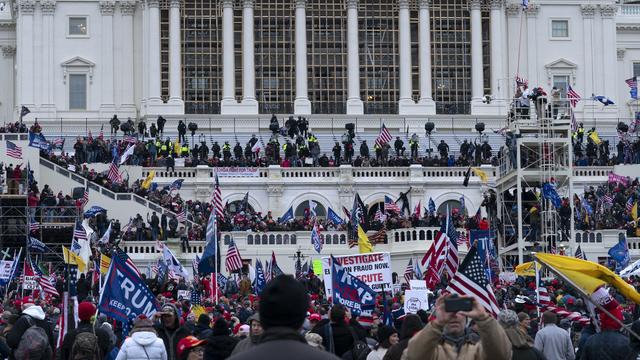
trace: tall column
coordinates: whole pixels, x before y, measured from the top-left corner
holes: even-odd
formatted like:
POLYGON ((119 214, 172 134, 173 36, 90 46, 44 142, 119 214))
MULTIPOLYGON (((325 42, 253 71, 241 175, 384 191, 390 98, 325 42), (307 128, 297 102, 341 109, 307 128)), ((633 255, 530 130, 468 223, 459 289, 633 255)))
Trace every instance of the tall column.
MULTIPOLYGON (((603 65, 602 69, 613 69, 617 67, 616 48, 616 42, 610 40, 616 38, 616 26, 614 18, 617 11, 616 5, 612 4, 607 4, 605 5, 599 5, 602 22, 602 37, 600 41, 596 40, 596 41, 601 43, 603 47, 602 53, 603 59, 603 65)), ((608 76, 604 75, 604 72, 599 72, 604 79, 604 86, 602 90, 605 96, 614 97, 616 94, 616 86, 617 78, 614 76, 608 76)), ((615 106, 606 106, 607 110, 617 110, 615 106)))
POLYGON ((409 9, 409 0, 398 0, 399 10, 398 33, 399 31, 399 107, 409 104, 414 104, 412 97, 411 54, 411 35, 409 9))
MULTIPOLYGON (((584 86, 582 93, 586 96, 590 96, 594 91, 593 75, 594 76, 593 70, 594 66, 593 61, 594 56, 596 56, 595 41, 592 37, 593 21, 597 8, 595 5, 589 4, 580 5, 583 18, 583 44, 585 53, 583 58, 584 60, 584 72, 582 77, 584 86)), ((583 102, 583 107, 593 105, 592 101, 583 102)), ((573 86, 575 84, 569 84, 573 86)))
POLYGON ((19 13, 19 24, 17 34, 17 49, 18 57, 17 62, 18 76, 20 90, 20 94, 16 104, 19 108, 22 105, 33 106, 34 102, 34 54, 34 36, 33 29, 35 5, 35 0, 22 0, 18 3, 19 13))
MULTIPOLYGON (((120 107, 119 111, 131 115, 135 114, 134 79, 134 61, 132 57, 126 57, 122 56, 117 58, 118 64, 116 74, 116 90, 117 98, 116 100, 120 107)), ((115 43, 116 47, 120 49, 120 52, 116 51, 116 54, 134 54, 134 41, 133 18, 136 6, 136 1, 132 0, 118 2, 121 15, 119 26, 116 27, 117 37, 119 40, 115 43)))
POLYGON ((242 45, 243 49, 243 95, 242 104, 246 106, 251 106, 256 114, 258 112, 258 104, 256 99, 255 82, 255 56, 254 51, 255 47, 254 40, 254 6, 255 0, 243 0, 243 41, 242 45))
POLYGON ((536 4, 530 4, 526 11, 527 23, 527 27, 526 36, 523 36, 523 49, 526 49, 526 54, 527 72, 529 84, 541 84, 540 80, 538 76, 538 65, 537 61, 538 57, 538 49, 537 38, 539 30, 537 23, 537 16, 540 5, 536 4))
POLYGON ((483 95, 483 76, 482 41, 481 3, 481 0, 469 0, 469 6, 471 22, 471 50, 472 70, 472 74, 471 78, 472 82, 472 103, 481 103, 483 95))
POLYGON ((306 115, 311 114, 311 104, 308 98, 308 79, 307 52, 306 23, 306 0, 296 0, 296 25, 295 29, 296 45, 296 96, 294 106, 294 113, 297 115, 306 115))
POLYGON ((158 104, 162 103, 161 96, 161 64, 160 41, 160 17, 159 0, 147 0, 149 19, 149 48, 148 52, 149 58, 148 68, 149 76, 149 97, 148 102, 154 104, 158 104))
POLYGON ((14 111, 16 107, 15 100, 16 93, 15 92, 15 86, 9 86, 8 84, 15 85, 15 72, 15 67, 16 45, 4 45, 0 47, 2 54, 0 58, 0 64, 3 63, 7 66, 0 66, 0 77, 6 85, 4 86, 0 86, 0 98, 4 99, 0 105, 0 117, 6 119, 14 119, 15 117, 14 111))
POLYGON ((40 85, 43 89, 43 96, 41 99, 41 106, 43 111, 51 114, 52 111, 55 111, 55 95, 54 87, 55 83, 54 54, 54 39, 53 37, 55 32, 53 20, 56 7, 56 0, 41 0, 42 19, 43 23, 42 31, 43 47, 42 58, 43 56, 43 80, 44 84, 40 85))
POLYGON ((503 79, 503 60, 504 56, 503 52, 507 50, 502 45, 502 34, 503 28, 502 24, 503 14, 502 12, 503 0, 491 0, 490 5, 490 31, 491 70, 491 86, 493 102, 504 104, 505 97, 503 89, 507 84, 507 79, 503 79))
POLYGON ((363 103, 360 96, 360 72, 358 30, 358 0, 347 0, 347 57, 348 87, 347 114, 363 114, 364 110, 363 103))
POLYGON ((430 115, 436 113, 435 104, 432 97, 431 47, 430 38, 430 0, 419 0, 419 71, 420 95, 419 104, 428 106, 426 113, 430 115))
POLYGON ((223 0, 223 91, 222 108, 226 104, 235 104, 235 65, 234 42, 233 8, 233 0, 223 0))
POLYGON ((180 12, 181 0, 171 0, 170 3, 169 26, 169 104, 180 106, 184 105, 182 97, 182 75, 181 52, 181 23, 180 12))
POLYGON ((100 111, 112 113, 115 109, 114 92, 114 63, 113 16, 116 5, 114 1, 100 1, 99 5, 101 14, 101 42, 100 46, 101 52, 101 90, 101 102, 100 111))

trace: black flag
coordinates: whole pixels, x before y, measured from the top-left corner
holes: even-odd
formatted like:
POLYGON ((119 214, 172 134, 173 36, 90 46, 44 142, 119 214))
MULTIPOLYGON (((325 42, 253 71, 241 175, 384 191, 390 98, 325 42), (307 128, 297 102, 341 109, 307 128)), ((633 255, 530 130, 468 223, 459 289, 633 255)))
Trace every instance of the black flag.
POLYGON ((463 182, 463 186, 468 187, 469 180, 470 178, 471 171, 471 167, 469 167, 465 174, 464 180, 463 182))

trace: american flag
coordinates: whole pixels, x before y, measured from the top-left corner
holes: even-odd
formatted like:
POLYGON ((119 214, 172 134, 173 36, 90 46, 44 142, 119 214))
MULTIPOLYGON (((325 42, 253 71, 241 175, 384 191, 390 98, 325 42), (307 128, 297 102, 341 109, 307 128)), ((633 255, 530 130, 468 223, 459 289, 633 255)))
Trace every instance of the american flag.
POLYGON ((347 243, 349 248, 352 248, 358 245, 358 240, 359 239, 355 238, 356 239, 349 237, 347 243))
POLYGON ((123 251, 120 247, 116 247, 115 250, 115 255, 119 257, 122 261, 124 261, 126 265, 129 269, 130 270, 134 272, 139 276, 137 277, 142 277, 140 272, 136 266, 127 254, 127 253, 123 251))
POLYGON ((227 252, 225 262, 226 267, 229 272, 233 272, 242 269, 242 259, 235 243, 232 238, 229 243, 228 251, 227 252))
POLYGON ((199 291, 195 290, 193 291, 191 291, 191 306, 196 306, 201 305, 201 296, 199 291))
POLYGON ((58 147, 62 148, 64 146, 65 140, 65 139, 61 137, 56 137, 58 138, 53 139, 51 143, 53 147, 58 147))
POLYGON ((101 139, 105 138, 104 137, 104 133, 103 128, 104 128, 104 124, 102 124, 99 134, 98 138, 101 139))
POLYGON ((273 275, 273 271, 272 262, 268 260, 266 260, 265 263, 265 268, 264 272, 265 280, 268 284, 272 279, 273 275))
POLYGON ((73 238, 80 240, 80 239, 84 240, 88 240, 88 238, 85 230, 81 222, 77 220, 74 230, 73 234, 73 238))
POLYGON ((56 349, 60 349, 63 345, 63 341, 68 331, 68 320, 69 298, 69 293, 65 291, 62 298, 62 310, 57 322, 58 328, 58 337, 56 347, 56 349))
MULTIPOLYGON (((50 277, 44 275, 42 271, 36 266, 33 266, 32 262, 32 268, 39 284, 42 290, 46 295, 55 296, 59 297, 59 293, 56 289, 54 284, 52 284, 50 277)), ((29 261, 32 261, 29 256, 29 261)))
POLYGON ((581 99, 580 95, 569 85, 567 88, 567 96, 569 100, 572 107, 576 107, 577 104, 581 99))
POLYGON ((123 141, 131 144, 135 144, 137 142, 137 138, 134 136, 125 135, 123 138, 123 141))
POLYGON ((178 222, 183 223, 187 221, 187 207, 188 206, 184 205, 182 210, 179 214, 178 212, 177 218, 178 222))
POLYGON ((34 221, 29 224, 29 231, 32 232, 38 231, 40 229, 40 225, 39 223, 34 221))
POLYGON ((391 199, 390 197, 385 195, 384 202, 384 211, 387 212, 392 211, 398 213, 400 213, 400 209, 396 202, 391 199))
POLYGON ((221 188, 220 190, 219 179, 217 174, 216 172, 215 179, 214 189, 213 196, 213 205, 216 211, 216 215, 221 218, 225 217, 224 216, 224 207, 222 201, 221 188))
POLYGON ((79 204, 81 209, 85 207, 89 200, 89 195, 88 188, 85 188, 83 194, 82 198, 80 200, 79 204))
POLYGON ((445 263, 445 267, 449 275, 449 278, 452 278, 458 269, 459 262, 458 253, 458 234, 449 216, 447 216, 447 226, 446 230, 447 246, 448 247, 446 252, 447 256, 445 263))
POLYGON ((605 204, 612 205, 614 200, 612 196, 608 194, 604 194, 602 198, 602 199, 605 204))
POLYGON ((528 80, 525 79, 520 77, 519 75, 516 75, 515 80, 517 86, 529 85, 528 84, 528 80))
POLYGON ((385 221, 386 219, 386 215, 382 212, 380 208, 378 208, 376 212, 374 217, 374 221, 381 222, 381 223, 385 221))
POLYGON ((576 250, 575 253, 575 257, 579 259, 586 260, 587 260, 585 253, 582 251, 580 245, 578 245, 576 250))
POLYGON ((114 159, 111 163, 108 171, 107 178, 113 183, 118 183, 122 181, 120 171, 119 173, 119 168, 115 158, 114 159))
POLYGON ((627 212, 630 213, 632 211, 634 204, 633 197, 629 197, 628 201, 626 203, 625 207, 627 212))
POLYGON ((447 291, 462 296, 468 296, 472 297, 477 301, 491 314, 495 317, 500 311, 494 294, 485 272, 483 262, 479 255, 477 247, 473 246, 470 250, 447 288, 447 291))
POLYGON ((375 145, 381 146, 387 143, 392 140, 392 137, 390 133, 384 124, 383 123, 379 134, 375 141, 375 145))
POLYGON ((544 286, 540 286, 537 288, 538 298, 538 302, 541 306, 545 307, 551 305, 552 305, 551 299, 548 293, 548 291, 544 286))
POLYGON ((375 233, 369 237, 369 239, 370 243, 374 245, 377 244, 382 244, 385 242, 386 234, 386 230, 387 230, 385 225, 383 225, 383 227, 375 233))
POLYGON ((410 283, 410 279, 411 281, 414 277, 414 269, 412 261, 412 259, 410 259, 405 269, 404 276, 405 281, 408 285, 410 283))
POLYGON ((6 140, 6 155, 13 158, 18 159, 22 159, 22 148, 14 143, 10 141, 6 140))
POLYGON ((629 79, 626 79, 625 82, 630 88, 636 88, 638 87, 637 76, 629 79))

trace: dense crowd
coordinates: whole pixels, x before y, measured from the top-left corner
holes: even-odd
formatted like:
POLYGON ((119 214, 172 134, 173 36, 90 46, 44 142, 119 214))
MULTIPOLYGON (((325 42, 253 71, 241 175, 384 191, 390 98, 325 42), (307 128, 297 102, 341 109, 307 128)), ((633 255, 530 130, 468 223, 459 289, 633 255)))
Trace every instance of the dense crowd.
POLYGON ((636 178, 628 184, 616 183, 609 183, 596 186, 598 187, 591 186, 586 189, 582 198, 575 196, 574 199, 575 219, 576 229, 581 230, 625 229, 630 236, 638 236, 638 225, 631 213, 631 209, 636 202, 640 200, 640 180, 636 178))

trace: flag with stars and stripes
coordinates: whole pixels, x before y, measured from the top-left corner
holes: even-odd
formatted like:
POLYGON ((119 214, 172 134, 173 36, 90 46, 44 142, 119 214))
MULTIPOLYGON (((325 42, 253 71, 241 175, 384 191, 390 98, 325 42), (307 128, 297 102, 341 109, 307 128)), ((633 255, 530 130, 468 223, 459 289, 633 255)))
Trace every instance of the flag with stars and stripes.
POLYGON ((638 83, 637 78, 638 78, 637 76, 625 80, 625 83, 631 88, 636 88, 638 87, 638 83))
POLYGON ((568 86, 567 89, 567 96, 571 105, 571 107, 576 107, 577 104, 581 99, 580 95, 570 86, 568 86))
POLYGON ((28 257, 30 262, 32 262, 31 266, 34 272, 34 275, 37 279, 37 281, 40 286, 42 290, 46 295, 59 297, 59 294, 55 287, 55 284, 51 283, 51 278, 43 273, 39 267, 33 265, 33 263, 30 257, 28 257))
POLYGON ((29 224, 29 231, 32 232, 38 231, 40 229, 40 225, 39 223, 34 221, 29 224))
POLYGON ((389 131, 384 124, 382 124, 379 135, 378 136, 375 141, 375 144, 379 146, 384 146, 382 145, 386 144, 392 140, 392 137, 389 131))
POLYGON ((585 253, 582 251, 580 245, 578 245, 574 256, 579 259, 586 260, 587 260, 585 253))
POLYGON ((518 75, 516 75, 515 80, 517 86, 521 86, 528 85, 528 80, 527 80, 523 78, 518 75))
POLYGON ((385 195, 384 200, 384 211, 387 212, 391 211, 393 212, 400 213, 400 209, 396 202, 391 199, 390 197, 385 195))
POLYGON ((222 201, 221 188, 220 190, 219 179, 217 174, 216 172, 215 179, 214 189, 213 196, 213 202, 214 208, 218 217, 223 218, 224 216, 224 207, 222 201))
POLYGON ((179 213, 178 214, 176 218, 178 222, 183 223, 187 221, 187 208, 186 203, 183 207, 182 211, 179 213))
POLYGON ((446 232, 447 244, 447 254, 445 263, 445 267, 448 273, 450 278, 452 278, 458 268, 459 261, 458 252, 458 241, 459 237, 457 232, 451 220, 450 216, 447 216, 446 232))
POLYGON ((73 236, 74 239, 83 240, 88 240, 88 238, 85 230, 81 222, 77 221, 74 229, 73 236))
POLYGON ((137 142, 137 138, 134 136, 124 135, 123 137, 123 141, 131 144, 135 144, 137 142))
POLYGON ((380 208, 378 208, 376 212, 374 217, 374 221, 380 222, 381 223, 385 221, 386 219, 386 215, 382 212, 380 208))
POLYGON ((413 280, 415 274, 414 271, 413 263, 413 259, 410 259, 405 269, 404 274, 405 283, 410 284, 410 280, 413 280))
POLYGON ((225 264, 226 267, 229 272, 233 272, 242 269, 242 259, 235 243, 233 239, 230 239, 228 250, 226 255, 225 264))
POLYGON ((13 158, 18 159, 22 159, 22 148, 14 143, 10 141, 6 140, 6 155, 13 158))
POLYGON ((88 188, 85 187, 83 194, 83 195, 79 201, 79 206, 81 209, 85 207, 89 200, 89 195, 88 188))
POLYGON ((119 167, 115 158, 114 159, 110 164, 107 175, 107 178, 113 183, 118 183, 122 181, 122 177, 119 170, 119 167))
POLYGON ((632 210, 634 205, 633 197, 631 195, 625 205, 625 208, 628 213, 631 213, 632 210))
POLYGON ((373 235, 369 236, 369 242, 374 245, 379 244, 384 244, 386 236, 386 224, 383 224, 383 227, 375 233, 373 235))
POLYGON ((200 292, 194 289, 195 290, 191 291, 191 305, 194 306, 201 305, 201 297, 200 292))
POLYGON ((141 274, 139 270, 133 262, 126 252, 123 251, 120 247, 116 247, 114 251, 115 251, 115 255, 119 257, 122 261, 124 261, 127 267, 132 271, 137 274, 138 277, 141 277, 141 274))
POLYGON ((473 246, 463 261, 455 275, 450 282, 447 291, 462 296, 469 296, 475 298, 492 316, 496 317, 500 310, 491 286, 485 272, 483 262, 480 257, 476 246, 473 246))

